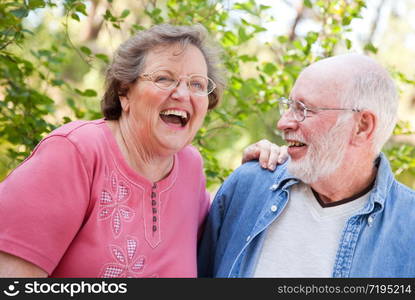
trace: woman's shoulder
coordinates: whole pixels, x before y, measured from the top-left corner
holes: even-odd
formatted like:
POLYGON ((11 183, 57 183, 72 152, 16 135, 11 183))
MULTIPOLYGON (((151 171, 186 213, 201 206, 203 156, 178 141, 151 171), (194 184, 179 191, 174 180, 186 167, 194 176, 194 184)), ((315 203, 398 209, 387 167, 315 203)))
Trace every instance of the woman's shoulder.
POLYGON ((85 135, 90 138, 93 138, 95 132, 103 130, 101 128, 105 123, 104 119, 100 119, 98 120, 94 120, 90 121, 82 120, 73 121, 65 124, 59 127, 50 133, 47 137, 54 136, 63 136, 68 137, 72 135, 76 135, 81 136, 85 135))
POLYGON ((198 149, 194 146, 192 145, 188 145, 178 152, 179 158, 184 159, 193 159, 196 161, 202 161, 202 156, 198 149))

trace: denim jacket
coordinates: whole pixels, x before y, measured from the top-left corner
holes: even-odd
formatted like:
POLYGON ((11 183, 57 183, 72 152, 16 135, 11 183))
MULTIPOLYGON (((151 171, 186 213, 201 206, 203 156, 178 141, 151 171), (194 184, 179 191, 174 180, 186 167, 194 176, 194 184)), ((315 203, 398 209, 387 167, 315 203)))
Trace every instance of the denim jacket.
MULTIPOLYGON (((198 264, 200 277, 251 277, 268 227, 283 211, 289 198, 290 188, 300 181, 288 173, 285 163, 272 172, 262 169, 256 161, 244 164, 232 173, 219 190, 213 202, 199 248, 198 264)), ((332 274, 333 277, 415 277, 415 192, 395 180, 386 157, 380 153, 377 176, 367 204, 357 213, 349 218, 345 224, 339 243, 332 274)))

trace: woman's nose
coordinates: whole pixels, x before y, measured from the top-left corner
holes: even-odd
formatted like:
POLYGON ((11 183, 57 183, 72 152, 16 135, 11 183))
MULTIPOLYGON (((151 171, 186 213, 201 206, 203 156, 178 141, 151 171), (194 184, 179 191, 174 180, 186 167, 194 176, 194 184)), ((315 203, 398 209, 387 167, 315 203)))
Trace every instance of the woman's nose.
POLYGON ((179 81, 177 85, 174 89, 172 95, 172 97, 178 100, 188 100, 190 97, 191 92, 190 91, 186 79, 183 79, 179 81))

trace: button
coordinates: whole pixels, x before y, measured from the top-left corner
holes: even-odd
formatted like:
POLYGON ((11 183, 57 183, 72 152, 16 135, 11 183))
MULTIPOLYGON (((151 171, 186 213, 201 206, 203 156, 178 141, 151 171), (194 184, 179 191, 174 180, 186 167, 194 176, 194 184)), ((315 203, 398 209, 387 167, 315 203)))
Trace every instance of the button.
POLYGON ((151 193, 151 198, 155 198, 156 197, 156 193, 154 192, 151 193))
POLYGON ((157 226, 153 225, 152 228, 153 232, 157 231, 157 226))
POLYGON ((368 220, 368 225, 371 226, 374 220, 374 217, 373 216, 369 216, 367 222, 368 220))
POLYGON ((157 184, 155 182, 152 187, 153 189, 157 188, 157 184))
POLYGON ((153 215, 154 214, 158 213, 157 212, 157 209, 156 208, 152 208, 153 215))
POLYGON ((270 209, 271 209, 272 212, 276 212, 277 210, 277 205, 272 205, 270 209))
POLYGON ((277 184, 273 184, 270 188, 270 190, 275 191, 277 189, 278 185, 277 184))
POLYGON ((153 222, 156 222, 157 221, 157 217, 155 216, 153 216, 153 222))
POLYGON ((246 239, 247 242, 250 240, 251 236, 248 236, 246 239))
POLYGON ((158 203, 154 200, 152 200, 151 204, 154 206, 158 203))

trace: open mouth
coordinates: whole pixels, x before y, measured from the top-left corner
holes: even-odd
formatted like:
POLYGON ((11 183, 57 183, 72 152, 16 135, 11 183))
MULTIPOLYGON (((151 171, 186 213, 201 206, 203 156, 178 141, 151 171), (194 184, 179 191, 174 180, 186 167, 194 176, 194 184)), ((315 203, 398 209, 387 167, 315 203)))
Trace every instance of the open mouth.
POLYGON ((182 127, 186 126, 190 118, 190 114, 182 110, 176 110, 168 109, 160 112, 160 117, 164 122, 168 124, 179 125, 182 127))
POLYGON ((288 147, 301 147, 306 146, 306 144, 298 141, 290 140, 291 141, 287 141, 288 147))

